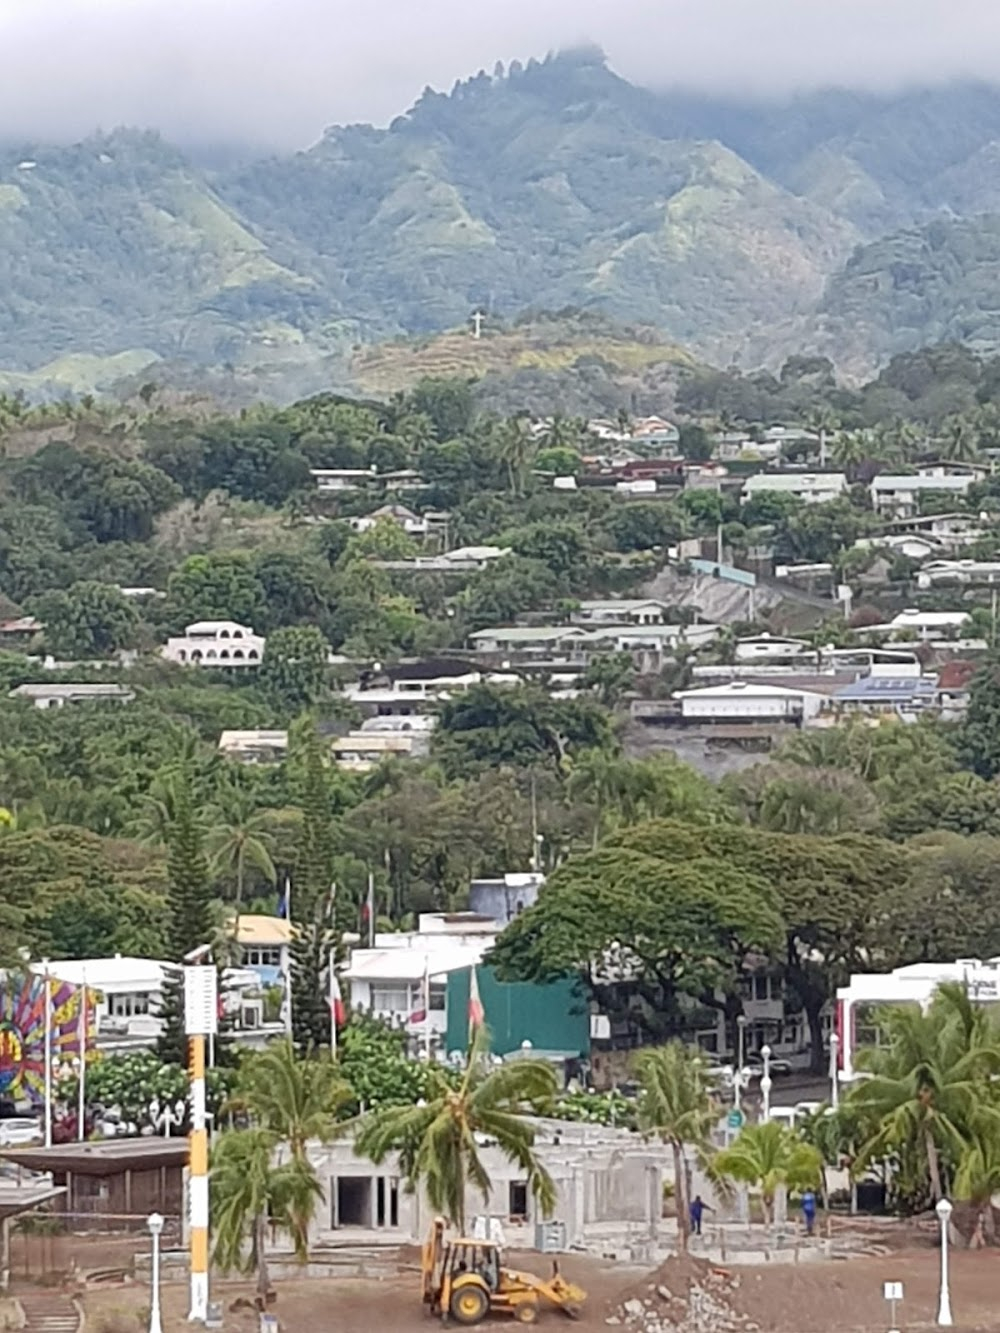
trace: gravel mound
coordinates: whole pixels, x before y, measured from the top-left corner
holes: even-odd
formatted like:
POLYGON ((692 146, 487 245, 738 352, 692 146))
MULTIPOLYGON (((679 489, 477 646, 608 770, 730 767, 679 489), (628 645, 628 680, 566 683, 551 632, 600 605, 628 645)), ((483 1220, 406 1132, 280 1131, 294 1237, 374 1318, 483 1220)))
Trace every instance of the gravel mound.
POLYGON ((676 1256, 668 1259, 650 1275, 624 1292, 606 1323, 636 1333, 758 1333, 759 1327, 741 1307, 739 1290, 741 1278, 728 1271, 688 1256, 676 1256))

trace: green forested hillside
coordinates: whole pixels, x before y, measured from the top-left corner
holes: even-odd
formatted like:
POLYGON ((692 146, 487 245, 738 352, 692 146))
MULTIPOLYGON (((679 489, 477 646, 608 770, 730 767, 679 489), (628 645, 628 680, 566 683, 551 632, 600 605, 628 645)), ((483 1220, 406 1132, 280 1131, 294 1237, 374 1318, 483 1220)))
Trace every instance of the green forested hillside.
POLYGON ((185 375, 197 366, 280 395, 349 382, 352 345, 462 326, 475 306, 509 322, 520 310, 574 307, 653 326, 698 354, 749 364, 815 348, 862 372, 892 352, 946 336, 1000 342, 989 268, 1000 224, 1000 90, 965 84, 885 98, 832 90, 766 106, 638 89, 612 73, 598 52, 584 50, 478 75, 445 94, 429 91, 386 129, 358 126, 332 128, 308 151, 260 160, 221 173, 200 167, 152 133, 120 131, 68 147, 0 147, 0 365, 4 386, 58 392, 100 387, 162 359, 161 376, 185 375))

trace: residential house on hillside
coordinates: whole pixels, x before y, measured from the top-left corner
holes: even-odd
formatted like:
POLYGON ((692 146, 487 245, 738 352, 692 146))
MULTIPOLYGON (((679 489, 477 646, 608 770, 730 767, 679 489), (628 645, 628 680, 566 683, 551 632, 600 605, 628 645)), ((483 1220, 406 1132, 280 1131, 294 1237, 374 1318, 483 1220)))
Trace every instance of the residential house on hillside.
POLYGON ((971 686, 979 664, 969 659, 958 659, 942 664, 937 674, 938 704, 942 721, 957 721, 962 718, 968 705, 971 686))
POLYGON ((926 563, 917 574, 917 586, 922 589, 928 589, 938 585, 956 584, 989 585, 1000 583, 1000 561, 980 561, 969 559, 939 559, 926 563))
POLYGON ((953 550, 968 546, 979 540, 984 534, 984 517, 958 511, 926 515, 914 514, 908 517, 890 520, 887 525, 888 531, 924 536, 935 540, 942 547, 953 550))
POLYGON ((423 539, 428 533, 428 521, 402 504, 394 503, 381 506, 367 515, 348 518, 347 523, 356 533, 363 533, 376 526, 380 522, 390 522, 401 528, 407 535, 417 539, 423 539))
POLYGON ((957 634, 969 621, 969 613, 964 611, 923 611, 916 608, 907 608, 888 622, 858 627, 855 632, 860 636, 885 635, 891 639, 914 639, 928 641, 957 634))
POLYGON ((292 926, 287 919, 266 915, 241 913, 236 919, 236 940, 240 950, 241 966, 253 972, 262 986, 273 986, 281 984, 283 978, 288 975, 292 926))
POLYGON ((375 768, 384 760, 390 758, 404 759, 427 753, 427 737, 419 733, 396 730, 382 732, 358 730, 332 740, 331 749, 335 764, 343 771, 358 773, 368 772, 375 768))
POLYGON ((510 554, 512 549, 488 545, 455 548, 437 555, 421 555, 408 560, 374 560, 370 562, 376 567, 392 570, 434 573, 461 573, 485 568, 494 561, 510 554))
POLYGON ((310 474, 313 478, 318 491, 330 494, 345 493, 355 491, 372 483, 376 477, 376 470, 373 465, 370 469, 350 469, 316 468, 310 469, 310 474))
POLYGON ((771 634, 765 632, 759 635, 745 637, 737 640, 735 647, 736 660, 742 662, 800 657, 813 652, 807 640, 771 634))
POLYGON ((469 662, 440 659, 427 659, 374 671, 365 678, 341 690, 343 697, 354 703, 366 717, 428 713, 438 703, 483 682, 517 684, 518 676, 507 673, 484 672, 469 662))
POLYGON ((9 697, 29 701, 36 709, 60 708, 69 705, 85 703, 110 703, 119 704, 131 702, 135 697, 134 692, 125 685, 92 683, 62 684, 25 683, 10 691, 9 697))
POLYGON ((838 712, 862 712, 866 714, 914 714, 936 706, 938 687, 935 677, 910 674, 902 676, 871 674, 860 678, 838 689, 832 699, 838 712))
POLYGON ((256 634, 251 628, 232 621, 221 620, 195 622, 187 626, 183 635, 169 638, 159 653, 166 660, 179 664, 204 666, 211 669, 244 670, 258 667, 264 657, 265 638, 256 634))
POLYGON ((219 752, 239 762, 247 764, 280 763, 287 754, 288 742, 288 734, 286 730, 253 730, 224 730, 220 735, 218 746, 219 752))
POLYGON ((947 493, 963 497, 976 479, 973 474, 946 472, 942 469, 934 468, 911 475, 883 474, 875 477, 870 484, 870 492, 874 511, 881 515, 898 519, 912 517, 918 513, 921 496, 928 493, 947 493))
POLYGON ((747 478, 742 489, 742 497, 744 501, 764 492, 775 492, 790 495, 806 503, 824 503, 837 499, 848 490, 847 476, 841 472, 803 473, 783 473, 762 471, 747 478))
POLYGON ((668 623, 672 609, 667 603, 654 599, 637 599, 613 598, 609 599, 586 599, 581 601, 576 609, 570 611, 570 621, 579 624, 622 624, 647 625, 668 623))
POLYGON ((787 723, 801 725, 817 715, 827 703, 827 696, 818 692, 744 680, 735 680, 725 684, 675 692, 673 698, 680 702, 682 719, 686 722, 714 723, 719 722, 744 722, 787 723))

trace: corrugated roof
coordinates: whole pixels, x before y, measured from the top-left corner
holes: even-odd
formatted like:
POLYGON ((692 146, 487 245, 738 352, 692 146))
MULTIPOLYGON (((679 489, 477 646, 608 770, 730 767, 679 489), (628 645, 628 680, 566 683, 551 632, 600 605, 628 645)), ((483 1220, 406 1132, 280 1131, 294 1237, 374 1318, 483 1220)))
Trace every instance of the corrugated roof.
POLYGON ((901 677, 869 676, 858 679, 836 691, 835 698, 848 701, 903 702, 916 698, 929 699, 935 695, 937 687, 935 680, 925 677, 901 677))

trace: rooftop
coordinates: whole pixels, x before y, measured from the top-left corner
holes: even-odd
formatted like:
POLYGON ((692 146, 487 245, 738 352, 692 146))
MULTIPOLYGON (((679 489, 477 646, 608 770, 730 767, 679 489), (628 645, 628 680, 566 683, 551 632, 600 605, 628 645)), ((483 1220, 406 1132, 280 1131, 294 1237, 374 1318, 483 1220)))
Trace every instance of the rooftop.
POLYGON ((864 676, 838 689, 834 697, 839 701, 856 702, 903 702, 920 699, 929 702, 937 693, 937 683, 934 678, 919 676, 900 677, 880 676, 864 676))
POLYGON ((40 1173, 69 1171, 90 1176, 108 1176, 126 1170, 146 1170, 173 1166, 181 1168, 186 1164, 189 1150, 186 1137, 157 1137, 104 1139, 47 1147, 0 1148, 0 1156, 21 1166, 40 1173))
POLYGON ((965 492, 976 478, 972 475, 928 475, 906 474, 882 474, 872 479, 871 488, 874 493, 885 491, 933 490, 965 492))
POLYGON ((134 696, 133 691, 124 685, 112 683, 87 683, 69 684, 47 683, 30 683, 21 685, 10 692, 10 696, 33 699, 44 698, 78 699, 83 698, 115 698, 130 701, 134 696))
POLYGON ((84 984, 98 990, 138 990, 155 991, 162 987, 167 964, 156 960, 119 955, 109 958, 95 958, 80 960, 54 960, 46 963, 32 962, 29 966, 34 974, 42 976, 47 968, 51 976, 75 986, 84 984))
POLYGON ((292 930, 291 924, 287 919, 261 914, 241 914, 236 919, 237 928, 236 937, 238 942, 243 945, 272 946, 280 946, 290 942, 292 930))

